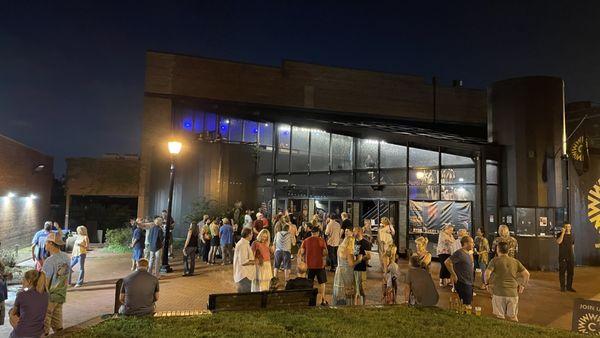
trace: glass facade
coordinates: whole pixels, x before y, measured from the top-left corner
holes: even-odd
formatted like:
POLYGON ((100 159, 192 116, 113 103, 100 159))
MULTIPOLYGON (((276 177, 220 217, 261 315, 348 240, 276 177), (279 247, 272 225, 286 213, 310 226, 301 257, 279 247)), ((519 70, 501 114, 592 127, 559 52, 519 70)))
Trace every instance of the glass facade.
MULTIPOLYGON (((472 201, 475 211, 481 203, 478 197, 482 188, 487 199, 482 212, 473 215, 477 223, 482 214, 486 215, 486 225, 497 216, 498 172, 497 163, 489 161, 482 168, 486 169, 486 184, 478 183, 477 164, 474 157, 445 152, 435 148, 425 149, 412 144, 394 144, 372 139, 362 139, 289 124, 253 121, 232 118, 213 113, 181 113, 181 130, 197 133, 215 133, 226 142, 252 144, 256 145, 257 196, 258 202, 268 203, 277 200, 272 206, 278 208, 279 201, 313 199, 312 212, 328 210, 334 200, 336 209, 341 209, 339 203, 346 201, 380 200, 395 201, 398 212, 406 213, 407 200, 435 201, 439 200, 460 201, 472 201)), ((396 216, 405 223, 406 214, 396 216)))

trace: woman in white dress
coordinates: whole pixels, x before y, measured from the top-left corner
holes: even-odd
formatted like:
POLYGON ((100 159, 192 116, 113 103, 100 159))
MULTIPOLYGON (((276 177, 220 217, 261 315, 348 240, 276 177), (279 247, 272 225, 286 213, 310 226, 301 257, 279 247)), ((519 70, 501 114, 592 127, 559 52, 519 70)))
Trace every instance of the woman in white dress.
POLYGON ((393 237, 395 233, 393 228, 388 217, 382 217, 378 231, 378 245, 380 260, 382 268, 383 273, 386 273, 391 257, 390 247, 394 244, 393 237))
POLYGON ((270 283, 273 276, 273 272, 270 260, 272 253, 270 243, 270 234, 267 229, 263 229, 258 233, 257 238, 252 244, 252 250, 255 256, 256 272, 256 276, 252 283, 251 290, 252 292, 267 291, 270 289, 270 283))

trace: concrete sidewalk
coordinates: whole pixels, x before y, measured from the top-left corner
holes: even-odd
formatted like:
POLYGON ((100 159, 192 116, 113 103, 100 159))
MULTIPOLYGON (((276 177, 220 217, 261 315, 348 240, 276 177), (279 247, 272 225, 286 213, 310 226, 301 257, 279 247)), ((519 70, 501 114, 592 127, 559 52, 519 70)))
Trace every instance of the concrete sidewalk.
MULTIPOLYGON (((557 274, 549 272, 533 272, 529 287, 521 297, 519 316, 521 322, 555 327, 570 330, 571 313, 574 298, 596 298, 600 292, 600 267, 583 267, 576 270, 574 287, 578 293, 560 293, 558 285, 557 274)), ((89 252, 86 262, 86 282, 83 288, 69 288, 67 302, 63 308, 65 328, 78 324, 96 316, 112 313, 114 304, 115 290, 115 281, 130 273, 130 255, 108 253, 101 250, 94 250, 89 252)), ((205 310, 209 294, 214 293, 235 292, 235 287, 232 278, 232 266, 210 265, 197 262, 196 275, 191 277, 182 277, 181 253, 170 261, 175 272, 161 276, 160 280, 161 294, 157 307, 157 311, 196 310, 205 310)), ((374 254, 373 266, 368 273, 367 304, 379 304, 381 300, 381 274, 378 270, 377 258, 374 254)), ((491 315, 491 298, 488 292, 476 290, 477 294, 474 301, 474 306, 482 306, 484 314, 491 315)), ((438 306, 448 308, 450 288, 439 288, 440 298, 438 306)), ((327 299, 331 300, 331 287, 333 280, 333 273, 328 273, 327 299)), ((0 328, 0 336, 8 336, 11 330, 7 320, 6 325, 0 328)), ((432 267, 432 274, 436 283, 439 264, 433 262, 432 267)), ((403 301, 401 284, 398 298, 399 302, 403 301)), ((407 265, 404 260, 401 264, 401 270, 406 271, 407 265)), ((7 310, 12 307, 13 298, 7 302, 7 310)))

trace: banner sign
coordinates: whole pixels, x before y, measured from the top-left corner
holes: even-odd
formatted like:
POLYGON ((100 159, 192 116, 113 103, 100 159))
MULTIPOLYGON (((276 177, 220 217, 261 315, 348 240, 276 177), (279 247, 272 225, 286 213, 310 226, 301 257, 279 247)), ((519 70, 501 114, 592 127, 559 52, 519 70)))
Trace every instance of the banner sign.
POLYGON ((595 335, 600 335, 600 302, 596 301, 580 299, 575 299, 572 320, 572 331, 584 334, 595 335))
POLYGON ((461 228, 464 228, 471 232, 472 215, 471 210, 472 206, 471 202, 453 201, 415 201, 411 200, 409 203, 409 233, 414 234, 438 234, 445 223, 450 223, 454 225, 455 231, 461 228))

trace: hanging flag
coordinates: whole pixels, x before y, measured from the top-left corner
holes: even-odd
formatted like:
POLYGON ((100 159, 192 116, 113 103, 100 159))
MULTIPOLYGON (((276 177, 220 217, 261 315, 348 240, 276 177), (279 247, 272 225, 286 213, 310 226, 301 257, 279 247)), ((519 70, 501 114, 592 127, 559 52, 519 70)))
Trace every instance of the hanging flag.
POLYGON ((577 171, 578 175, 581 175, 589 170, 589 163, 590 159, 589 154, 588 140, 587 136, 584 134, 575 139, 569 148, 569 156, 571 159, 576 171, 577 171))

